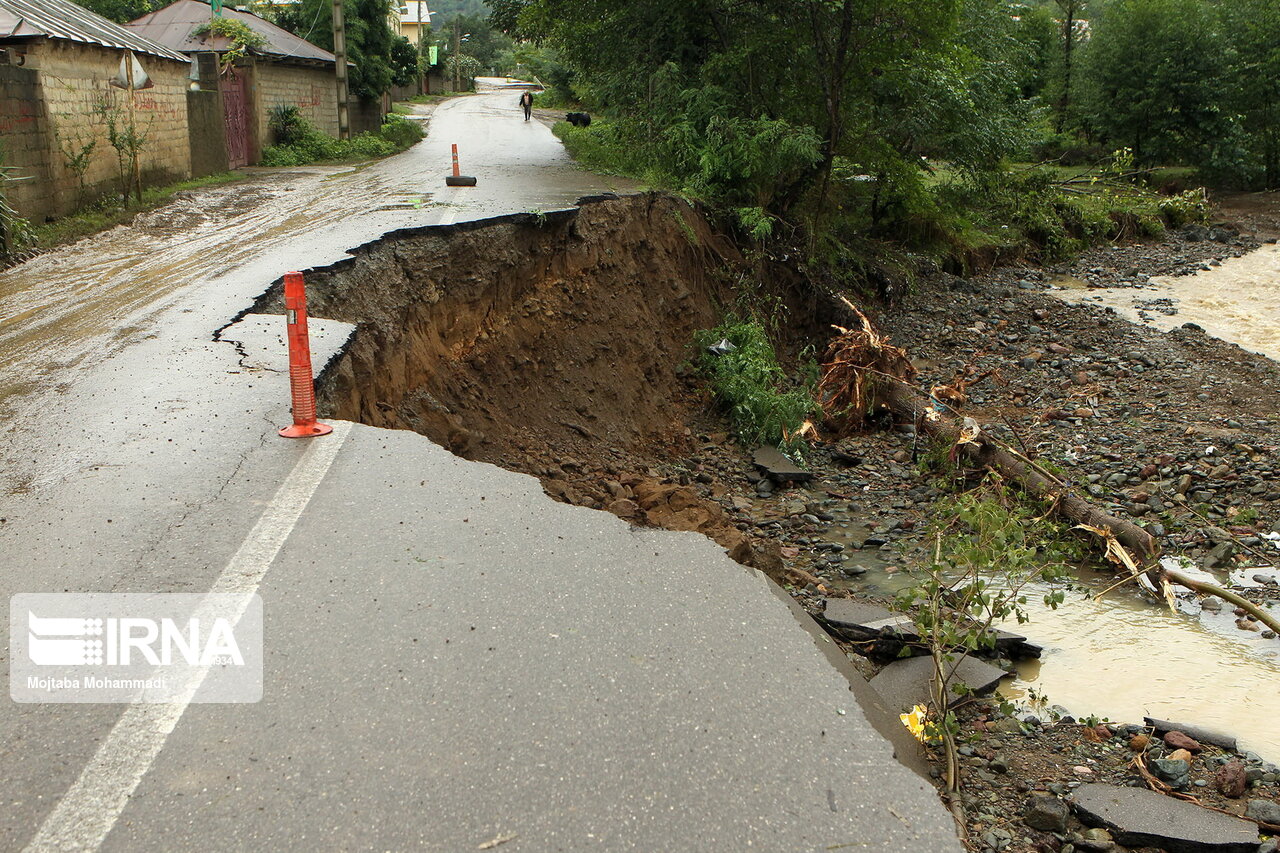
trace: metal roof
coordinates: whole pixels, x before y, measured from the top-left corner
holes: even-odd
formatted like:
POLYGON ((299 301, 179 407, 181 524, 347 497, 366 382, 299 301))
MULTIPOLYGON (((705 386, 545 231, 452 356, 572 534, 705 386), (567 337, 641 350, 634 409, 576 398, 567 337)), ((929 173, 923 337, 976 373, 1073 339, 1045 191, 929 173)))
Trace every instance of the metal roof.
POLYGON ((0 0, 0 41, 12 38, 44 38, 65 40, 85 44, 93 44, 186 62, 189 58, 67 0, 0 0))
MULTIPOLYGON (((193 37, 192 31, 212 18, 209 4, 200 0, 179 0, 164 8, 146 15, 126 25, 131 30, 176 51, 188 53, 213 50, 221 52, 230 49, 230 40, 223 37, 193 37)), ((334 64, 335 58, 333 54, 251 13, 223 6, 222 17, 242 22, 267 40, 267 45, 251 49, 254 54, 280 60, 294 59, 304 61, 334 64)))

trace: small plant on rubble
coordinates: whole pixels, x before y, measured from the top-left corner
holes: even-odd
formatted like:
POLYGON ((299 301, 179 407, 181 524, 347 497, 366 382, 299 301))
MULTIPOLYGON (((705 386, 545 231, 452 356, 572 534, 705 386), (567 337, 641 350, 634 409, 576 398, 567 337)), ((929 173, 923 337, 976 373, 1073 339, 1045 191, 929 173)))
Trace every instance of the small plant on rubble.
POLYGON ((253 49, 259 49, 267 46, 267 39, 240 20, 224 17, 216 17, 195 28, 191 33, 192 37, 206 40, 210 37, 227 39, 229 44, 222 57, 222 64, 225 68, 248 56, 253 49))
POLYGON ((899 594, 894 607, 912 618, 918 637, 934 662, 930 702, 923 729, 923 741, 943 744, 947 759, 946 777, 949 790, 958 788, 958 764, 954 748, 959 726, 953 705, 967 690, 952 677, 961 660, 972 653, 995 650, 995 626, 1010 619, 1026 622, 1029 587, 1038 587, 1046 605, 1055 609, 1064 599, 1068 560, 1074 556, 1073 545, 1060 525, 1035 515, 994 472, 976 489, 939 502, 932 531, 935 548, 931 563, 923 568, 919 583, 899 594))

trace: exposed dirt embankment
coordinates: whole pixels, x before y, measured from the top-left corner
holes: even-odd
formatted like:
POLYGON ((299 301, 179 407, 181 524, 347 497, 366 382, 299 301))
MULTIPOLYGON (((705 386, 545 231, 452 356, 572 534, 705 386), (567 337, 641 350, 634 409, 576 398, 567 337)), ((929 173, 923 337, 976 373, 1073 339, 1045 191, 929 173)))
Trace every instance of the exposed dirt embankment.
MULTIPOLYGON (((320 380, 321 412, 381 427, 416 430, 460 455, 540 476, 548 494, 568 502, 609 511, 638 523, 706 533, 740 561, 777 573, 782 564, 775 545, 765 549, 741 532, 720 505, 681 482, 662 481, 652 464, 689 453, 695 439, 687 425, 708 408, 704 390, 684 373, 695 331, 716 326, 734 295, 733 285, 746 271, 743 257, 690 206, 669 196, 648 195, 590 200, 578 209, 395 232, 354 252, 354 258, 307 274, 310 314, 359 324, 352 343, 320 380)), ((266 295, 257 310, 278 306, 277 292, 266 295)), ((798 306, 797 316, 813 317, 812 306, 798 306)))

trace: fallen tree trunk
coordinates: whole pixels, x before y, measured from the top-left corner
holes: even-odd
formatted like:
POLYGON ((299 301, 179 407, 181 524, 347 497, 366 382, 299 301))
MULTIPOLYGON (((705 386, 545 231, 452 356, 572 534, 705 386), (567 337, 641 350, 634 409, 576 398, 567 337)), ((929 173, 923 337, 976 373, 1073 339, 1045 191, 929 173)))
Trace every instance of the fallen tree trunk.
POLYGON ((1251 614, 1271 630, 1280 636, 1280 621, 1247 599, 1221 587, 1193 579, 1174 569, 1163 567, 1162 572, 1169 580, 1201 594, 1212 595, 1228 602, 1251 614))
POLYGON ((1160 553, 1158 545, 1149 533, 1132 522, 1110 515, 1074 493, 1064 484, 1032 462, 980 434, 970 437, 964 435, 961 422, 952 417, 940 414, 925 394, 902 380, 884 374, 874 377, 874 399, 902 419, 914 422, 918 430, 929 436, 952 445, 974 465, 995 471, 1031 495, 1053 501, 1054 514, 1088 527, 1111 532, 1115 539, 1135 556, 1140 566, 1149 567, 1155 563, 1160 553))
MULTIPOLYGON (((877 409, 887 409, 899 419, 912 422, 919 432, 951 446, 956 457, 961 457, 974 466, 994 471, 1029 494, 1052 502, 1050 512, 1103 539, 1106 558, 1127 571, 1132 579, 1144 579, 1174 607, 1171 582, 1202 595, 1214 596, 1239 607, 1280 635, 1280 626, 1275 617, 1240 596, 1215 585, 1199 581, 1160 563, 1160 546, 1148 532, 1131 521, 1112 516, 1072 491, 1070 487, 1032 460, 982 434, 975 421, 944 413, 948 407, 911 384, 917 373, 906 351, 892 344, 874 328, 867 317, 848 300, 840 298, 858 320, 860 328, 835 327, 839 334, 828 347, 818 388, 819 404, 835 434, 865 426, 868 415, 877 409)), ((968 370, 958 373, 953 386, 935 386, 933 397, 963 401, 965 387, 987 375, 968 370)))

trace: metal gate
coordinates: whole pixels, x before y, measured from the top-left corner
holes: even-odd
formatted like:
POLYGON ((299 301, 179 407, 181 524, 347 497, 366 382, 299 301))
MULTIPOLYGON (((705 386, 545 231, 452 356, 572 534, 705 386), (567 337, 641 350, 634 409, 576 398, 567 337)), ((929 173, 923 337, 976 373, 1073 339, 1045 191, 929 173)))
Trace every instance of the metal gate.
POLYGON ((234 169, 249 164, 249 129, 246 78, 236 74, 234 69, 230 69, 218 79, 223 101, 228 161, 229 168, 234 169))

